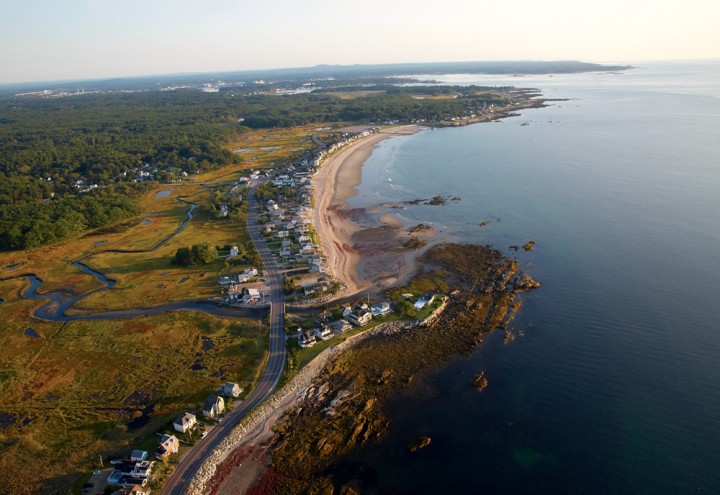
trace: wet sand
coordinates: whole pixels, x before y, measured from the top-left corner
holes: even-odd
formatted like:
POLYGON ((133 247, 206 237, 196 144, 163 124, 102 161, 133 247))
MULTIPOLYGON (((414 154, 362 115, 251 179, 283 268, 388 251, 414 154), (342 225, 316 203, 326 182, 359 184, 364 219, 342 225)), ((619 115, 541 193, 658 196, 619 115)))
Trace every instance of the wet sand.
POLYGON ((313 223, 320 239, 327 258, 327 272, 345 284, 347 294, 379 290, 407 274, 412 263, 409 256, 398 256, 394 253, 381 253, 381 247, 389 244, 392 236, 389 230, 378 230, 378 227, 386 226, 398 231, 404 223, 390 213, 385 213, 376 218, 362 210, 350 210, 346 200, 357 194, 356 186, 360 183, 362 166, 379 142, 392 136, 411 135, 422 130, 420 126, 403 126, 386 129, 354 143, 327 159, 313 179, 314 198, 313 223))

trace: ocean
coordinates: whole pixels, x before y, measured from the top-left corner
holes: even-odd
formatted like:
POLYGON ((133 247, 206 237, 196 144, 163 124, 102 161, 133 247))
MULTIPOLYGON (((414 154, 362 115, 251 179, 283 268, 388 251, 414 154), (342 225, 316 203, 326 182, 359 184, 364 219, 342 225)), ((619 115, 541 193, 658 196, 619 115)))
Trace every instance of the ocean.
POLYGON ((522 296, 524 305, 511 327, 518 338, 504 346, 501 331, 490 334, 476 352, 432 369, 385 406, 392 427, 382 445, 364 448, 347 461, 363 465, 363 482, 368 493, 607 494, 720 494, 720 212, 720 61, 631 64, 638 68, 617 73, 514 77, 448 76, 446 84, 510 85, 542 89, 544 98, 563 99, 541 109, 522 110, 517 117, 459 128, 436 129, 383 141, 364 165, 358 193, 349 203, 358 207, 445 194, 462 198, 443 206, 411 206, 399 212, 409 225, 428 222, 448 240, 492 245, 518 260, 543 287, 522 296), (470 379, 484 369, 490 385, 480 393, 471 386, 470 379), (415 454, 406 447, 421 435, 432 437, 431 445, 415 454), (532 239, 538 242, 532 252, 508 250, 532 239))

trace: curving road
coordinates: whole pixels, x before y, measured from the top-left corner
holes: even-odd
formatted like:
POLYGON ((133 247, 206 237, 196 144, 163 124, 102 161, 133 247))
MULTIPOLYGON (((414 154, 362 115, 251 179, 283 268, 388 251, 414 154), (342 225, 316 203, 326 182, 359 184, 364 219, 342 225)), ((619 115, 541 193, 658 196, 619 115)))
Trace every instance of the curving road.
POLYGON ((247 222, 249 234, 264 264, 265 277, 270 288, 270 336, 268 361, 261 377, 252 393, 231 412, 227 414, 217 426, 182 458, 176 469, 168 479, 162 492, 165 495, 178 495, 186 493, 188 483, 205 460, 246 414, 262 402, 275 390, 284 369, 286 354, 284 324, 284 302, 283 277, 262 236, 257 220, 257 203, 253 190, 249 195, 247 222))

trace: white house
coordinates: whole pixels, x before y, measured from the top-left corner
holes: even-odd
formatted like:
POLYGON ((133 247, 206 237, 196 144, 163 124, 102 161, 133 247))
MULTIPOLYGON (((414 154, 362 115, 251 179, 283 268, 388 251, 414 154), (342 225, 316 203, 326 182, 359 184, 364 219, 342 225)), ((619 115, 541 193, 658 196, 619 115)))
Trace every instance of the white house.
POLYGON ((156 451, 156 458, 162 460, 170 455, 178 452, 179 448, 179 440, 173 435, 163 434, 160 440, 160 442, 156 451))
POLYGON ((132 450, 130 457, 131 462, 139 462, 147 460, 148 456, 148 452, 147 451, 139 450, 132 450))
POLYGON ((331 329, 323 325, 313 329, 313 332, 316 337, 322 340, 326 340, 332 337, 332 334, 331 329))
POLYGON ((228 397, 237 398, 241 394, 243 390, 237 383, 228 382, 220 387, 220 393, 224 396, 228 397))
POLYGON ((428 292, 422 295, 414 304, 414 308, 416 311, 422 309, 433 302, 435 298, 435 294, 428 292))
POLYGON ((372 312, 362 309, 352 313, 348 316, 348 320, 353 324, 357 326, 364 326, 372 320, 372 312))
POLYGON ((224 412, 225 408, 224 399, 218 395, 212 393, 206 400, 202 412, 203 416, 208 417, 206 418, 216 419, 224 412))
POLYGON ((239 253, 239 250, 237 246, 232 246, 230 250, 229 257, 232 258, 237 257, 239 253))
POLYGON ((155 463, 154 461, 150 461, 144 460, 146 461, 137 462, 134 468, 131 473, 131 476, 137 478, 147 478, 151 475, 153 467, 155 463))
POLYGON ((352 326, 347 320, 341 319, 331 324, 331 326, 334 332, 337 333, 341 333, 350 329, 352 326))
POLYGON ((254 288, 244 288, 242 292, 243 296, 241 302, 245 304, 253 304, 259 302, 261 298, 261 295, 258 289, 254 288))
POLYGON ((195 414, 187 413, 186 413, 177 418, 173 423, 173 426, 175 430, 181 433, 185 433, 193 428, 197 422, 195 414))
POLYGON ((390 304, 386 301, 383 301, 372 306, 371 311, 373 316, 384 316, 390 314, 392 311, 390 304))
POLYGON ((316 339, 314 335, 311 331, 305 331, 298 334, 298 343, 301 348, 305 348, 312 347, 316 343, 316 339))

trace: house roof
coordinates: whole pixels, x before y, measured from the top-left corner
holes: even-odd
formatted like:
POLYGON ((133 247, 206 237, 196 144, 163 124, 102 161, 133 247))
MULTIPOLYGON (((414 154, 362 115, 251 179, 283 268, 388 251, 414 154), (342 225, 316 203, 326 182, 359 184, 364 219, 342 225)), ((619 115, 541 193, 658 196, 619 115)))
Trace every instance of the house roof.
POLYGON ((203 407, 204 412, 205 411, 209 411, 213 408, 220 398, 219 396, 215 394, 210 394, 212 395, 208 396, 203 407))
POLYGON ((130 457, 133 458, 143 459, 147 458, 148 454, 147 451, 141 450, 132 450, 130 457))
POLYGON ((177 418, 174 423, 182 425, 183 423, 191 421, 196 420, 196 416, 194 414, 186 412, 177 418))

